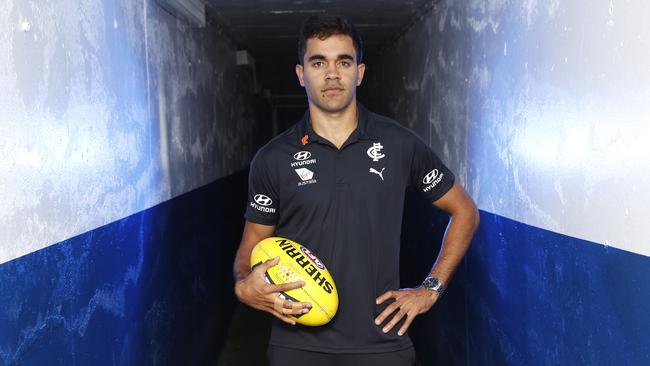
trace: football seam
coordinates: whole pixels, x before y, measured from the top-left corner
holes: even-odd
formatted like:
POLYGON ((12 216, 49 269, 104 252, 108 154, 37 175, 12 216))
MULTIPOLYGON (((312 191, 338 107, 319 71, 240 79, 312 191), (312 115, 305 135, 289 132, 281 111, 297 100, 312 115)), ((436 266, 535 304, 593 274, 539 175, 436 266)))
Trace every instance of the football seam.
POLYGON ((313 302, 317 304, 319 308, 327 317, 330 321, 333 319, 333 315, 332 317, 327 310, 307 292, 306 291, 304 288, 301 288, 301 289, 313 302))

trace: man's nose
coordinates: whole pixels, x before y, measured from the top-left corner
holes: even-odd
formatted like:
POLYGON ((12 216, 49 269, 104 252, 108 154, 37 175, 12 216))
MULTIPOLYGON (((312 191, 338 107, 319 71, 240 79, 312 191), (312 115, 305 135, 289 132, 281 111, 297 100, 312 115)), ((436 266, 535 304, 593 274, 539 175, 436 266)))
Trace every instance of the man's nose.
POLYGON ((332 64, 328 65, 326 72, 326 78, 329 79, 339 79, 340 77, 339 71, 337 66, 336 63, 330 63, 332 64))

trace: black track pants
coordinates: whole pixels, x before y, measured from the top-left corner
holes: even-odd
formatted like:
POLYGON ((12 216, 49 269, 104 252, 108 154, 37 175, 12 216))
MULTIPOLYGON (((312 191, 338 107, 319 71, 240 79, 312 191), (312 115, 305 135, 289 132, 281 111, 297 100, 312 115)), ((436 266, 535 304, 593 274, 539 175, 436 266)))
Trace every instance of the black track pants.
POLYGON ((275 346, 269 346, 268 350, 269 366, 307 365, 312 366, 414 366, 418 365, 415 353, 413 348, 393 352, 381 353, 359 354, 338 354, 314 352, 275 346))

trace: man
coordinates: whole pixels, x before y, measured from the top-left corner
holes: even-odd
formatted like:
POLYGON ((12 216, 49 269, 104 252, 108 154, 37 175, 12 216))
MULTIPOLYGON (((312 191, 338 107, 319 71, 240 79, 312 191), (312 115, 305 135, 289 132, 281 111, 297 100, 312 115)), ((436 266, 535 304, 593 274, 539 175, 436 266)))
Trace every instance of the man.
POLYGON ((275 316, 268 352, 271 366, 295 364, 353 366, 412 365, 416 362, 412 344, 406 332, 415 317, 429 310, 438 299, 466 251, 478 222, 477 210, 471 199, 429 147, 411 131, 392 120, 368 111, 356 101, 356 90, 364 76, 361 41, 354 27, 347 20, 337 17, 315 16, 307 19, 302 28, 299 43, 299 62, 296 66, 296 73, 308 96, 309 108, 301 121, 260 149, 252 162, 249 181, 249 200, 243 237, 235 260, 236 294, 240 301, 275 316), (274 235, 288 238, 303 244, 318 255, 328 267, 337 285, 340 302, 338 311, 332 322, 320 327, 297 326, 290 315, 309 312, 312 304, 286 301, 277 296, 279 292, 302 287, 302 282, 279 285, 266 284, 263 273, 278 262, 277 257, 251 271, 249 267, 250 253, 256 242, 274 235), (407 186, 416 189, 436 206, 450 214, 451 218, 439 257, 422 286, 414 289, 399 289, 399 251, 403 204, 407 186))

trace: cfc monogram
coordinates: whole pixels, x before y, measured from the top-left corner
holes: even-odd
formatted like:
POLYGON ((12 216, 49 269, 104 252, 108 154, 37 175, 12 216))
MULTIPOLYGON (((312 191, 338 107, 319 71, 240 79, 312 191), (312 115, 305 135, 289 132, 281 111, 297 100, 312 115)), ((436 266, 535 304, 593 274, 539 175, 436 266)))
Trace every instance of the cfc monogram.
POLYGON ((373 143, 373 146, 368 149, 367 152, 368 156, 373 159, 374 163, 385 157, 385 154, 382 154, 381 151, 384 147, 379 143, 373 143))

